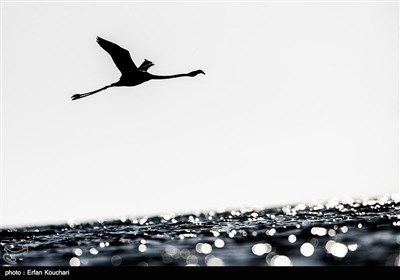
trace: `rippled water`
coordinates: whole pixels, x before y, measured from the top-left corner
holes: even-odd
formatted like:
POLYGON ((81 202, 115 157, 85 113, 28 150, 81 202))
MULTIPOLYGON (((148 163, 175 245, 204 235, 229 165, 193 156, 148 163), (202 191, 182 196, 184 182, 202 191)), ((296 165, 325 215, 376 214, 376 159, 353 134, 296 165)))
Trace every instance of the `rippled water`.
POLYGON ((268 209, 240 209, 232 211, 199 213, 186 215, 127 218, 123 217, 119 220, 78 224, 68 224, 10 229, 2 229, 0 232, 3 255, 1 265, 46 266, 183 266, 191 265, 200 266, 286 266, 290 265, 297 266, 367 266, 400 266, 400 199, 398 194, 367 200, 330 201, 326 203, 301 204, 268 209))

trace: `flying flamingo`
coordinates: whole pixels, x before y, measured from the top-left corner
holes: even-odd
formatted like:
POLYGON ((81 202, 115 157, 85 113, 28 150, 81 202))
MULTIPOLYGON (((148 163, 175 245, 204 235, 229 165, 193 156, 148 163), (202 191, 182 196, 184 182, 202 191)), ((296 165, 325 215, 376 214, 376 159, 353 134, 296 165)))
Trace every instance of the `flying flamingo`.
POLYGON ((123 48, 116 44, 101 38, 97 36, 97 42, 112 58, 115 64, 121 73, 122 74, 118 82, 116 82, 94 91, 86 93, 80 94, 76 94, 71 97, 73 101, 74 100, 89 96, 96 93, 111 87, 130 86, 135 86, 153 79, 168 79, 188 76, 189 77, 193 77, 199 74, 205 74, 202 70, 198 70, 187 73, 163 76, 150 74, 146 71, 154 64, 146 59, 138 68, 134 63, 130 55, 129 51, 123 48))

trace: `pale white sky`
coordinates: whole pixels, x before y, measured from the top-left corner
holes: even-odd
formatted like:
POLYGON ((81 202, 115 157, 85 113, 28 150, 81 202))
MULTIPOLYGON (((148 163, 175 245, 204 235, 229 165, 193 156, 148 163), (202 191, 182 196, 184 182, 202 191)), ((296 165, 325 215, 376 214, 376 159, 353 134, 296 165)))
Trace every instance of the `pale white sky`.
POLYGON ((101 3, 8 3, 2 3, 2 195, 1 200, 2 226, 66 222, 70 218, 77 220, 94 220, 100 217, 111 218, 121 215, 134 216, 220 208, 267 207, 320 199, 373 196, 398 191, 398 79, 399 3, 101 3), (118 80, 119 73, 108 54, 96 44, 96 35, 112 41, 129 50, 134 61, 139 64, 146 58, 156 63, 148 72, 156 74, 174 74, 203 68, 207 75, 173 80, 154 81, 132 88, 113 88, 81 100, 70 102, 70 95, 93 90, 118 80))

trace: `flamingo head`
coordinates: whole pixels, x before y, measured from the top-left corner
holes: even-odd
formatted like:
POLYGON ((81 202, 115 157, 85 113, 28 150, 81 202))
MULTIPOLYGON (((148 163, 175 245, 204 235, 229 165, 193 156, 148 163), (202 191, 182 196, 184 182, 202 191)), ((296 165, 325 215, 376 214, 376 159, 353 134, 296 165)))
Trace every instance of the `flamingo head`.
POLYGON ((204 71, 202 70, 197 70, 190 72, 188 75, 192 77, 197 76, 195 75, 201 74, 205 75, 204 71))

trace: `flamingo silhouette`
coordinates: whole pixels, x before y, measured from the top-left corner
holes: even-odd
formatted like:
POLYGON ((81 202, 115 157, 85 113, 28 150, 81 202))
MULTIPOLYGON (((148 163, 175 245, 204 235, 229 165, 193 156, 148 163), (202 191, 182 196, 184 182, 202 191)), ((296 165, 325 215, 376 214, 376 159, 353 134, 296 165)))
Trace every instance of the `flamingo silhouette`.
POLYGON ((205 74, 202 70, 198 70, 187 73, 171 75, 167 75, 163 76, 150 74, 146 71, 154 64, 150 61, 146 59, 138 68, 134 63, 130 55, 129 51, 123 48, 116 44, 99 37, 97 37, 97 43, 110 55, 114 62, 117 67, 122 74, 118 82, 113 83, 97 90, 86 93, 80 94, 76 94, 71 97, 73 101, 74 100, 89 96, 104 90, 111 87, 130 86, 135 86, 141 84, 150 80, 167 79, 182 77, 193 77, 199 74, 205 74))

